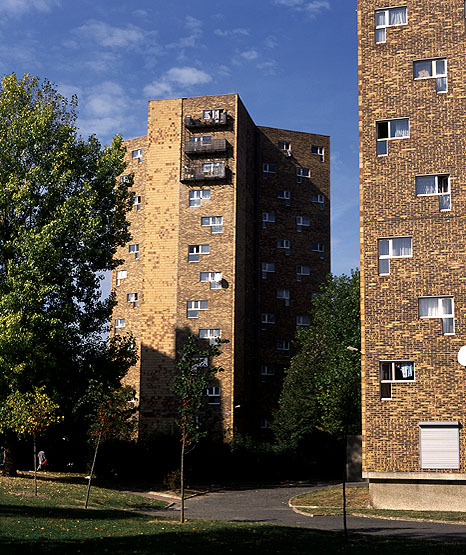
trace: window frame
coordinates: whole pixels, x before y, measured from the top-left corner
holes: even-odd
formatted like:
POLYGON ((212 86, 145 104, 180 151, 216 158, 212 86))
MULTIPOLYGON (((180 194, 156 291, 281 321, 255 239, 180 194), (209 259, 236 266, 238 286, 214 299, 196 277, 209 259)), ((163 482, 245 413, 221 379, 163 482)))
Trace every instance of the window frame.
POLYGON ((407 5, 402 5, 398 6, 392 6, 374 10, 375 35, 375 44, 386 44, 386 29, 390 27, 403 26, 408 24, 408 12, 407 5), (377 14, 383 12, 385 17, 385 21, 389 21, 389 13, 391 10, 402 9, 403 7, 405 10, 405 22, 403 23, 394 24, 386 23, 382 25, 377 25, 377 14), (383 30, 383 40, 377 40, 378 31, 380 31, 383 30))
POLYGON ((413 360, 400 359, 379 360, 379 374, 380 396, 380 400, 393 400, 392 389, 392 383, 416 383, 416 373, 415 364, 413 360), (395 364, 404 364, 411 364, 412 368, 412 379, 395 379, 395 364), (382 366, 387 364, 391 364, 391 368, 390 372, 391 378, 389 379, 382 379, 382 366), (384 389, 391 394, 388 396, 384 396, 383 391, 384 389))
POLYGON ((296 268, 297 281, 301 282, 302 280, 302 276, 310 276, 310 265, 297 265, 296 268))
POLYGON ((262 279, 266 279, 267 272, 268 273, 275 273, 275 263, 267 262, 263 262, 261 263, 262 279), (273 269, 268 269, 270 265, 271 268, 273 265, 273 269))
POLYGON ((308 216, 297 216, 296 218, 297 232, 301 232, 302 231, 302 227, 310 227, 311 222, 311 218, 308 216))
POLYGON ((297 315, 296 318, 296 327, 309 327, 310 325, 310 316, 306 315, 297 315))
POLYGON ((221 403, 221 387, 219 386, 211 386, 207 388, 206 389, 207 404, 209 405, 220 405, 221 403))
POLYGON ((284 289, 277 289, 276 292, 276 298, 285 301, 285 306, 289 306, 290 304, 290 290, 284 289))
POLYGON ((439 196, 439 208, 440 212, 446 212, 451 211, 451 182, 449 173, 435 173, 433 174, 416 174, 415 179, 416 197, 420 197, 439 196), (436 191, 433 193, 418 193, 417 182, 417 178, 421 178, 424 177, 435 177, 435 187, 436 191), (439 192, 439 178, 444 178, 445 177, 447 178, 448 192, 439 192), (444 198, 449 197, 448 208, 442 208, 442 201, 440 197, 444 198))
POLYGON ((123 269, 119 270, 117 270, 116 277, 116 285, 119 286, 120 286, 122 278, 123 279, 127 279, 127 270, 123 269))
POLYGON ((223 216, 201 216, 201 227, 211 227, 211 234, 216 234, 223 233, 223 216), (210 223, 203 223, 207 221, 210 223))
POLYGON ((222 272, 212 272, 209 271, 205 272, 200 272, 200 283, 210 283, 210 289, 222 289, 222 283, 223 277, 222 272), (203 275, 205 277, 207 274, 207 279, 203 279, 203 275))
POLYGON ((190 189, 189 192, 188 199, 189 207, 200 207, 203 200, 211 200, 211 189, 190 189))
POLYGON ((266 228, 268 223, 275 223, 276 221, 276 216, 275 212, 264 212, 263 210, 262 215, 262 228, 266 228))
POLYGON ((200 339, 210 340, 209 341, 209 345, 213 345, 217 344, 217 340, 221 339, 221 329, 219 328, 200 328, 198 334, 200 339), (201 332, 206 332, 205 337, 201 337, 201 332), (218 332, 218 334, 213 334, 210 332, 218 332))
POLYGON ((186 303, 187 318, 199 318, 199 311, 204 311, 208 310, 208 300, 194 300, 188 301, 186 303))
POLYGON ((413 77, 415 81, 418 81, 430 79, 436 79, 436 90, 438 94, 446 94, 448 91, 448 66, 446 57, 437 57, 433 58, 418 59, 413 61, 413 77), (430 61, 431 67, 431 75, 419 77, 418 75, 416 78, 416 63, 426 63, 430 61), (443 73, 437 73, 437 62, 443 61, 445 69, 443 73), (442 78, 445 80, 445 90, 440 89, 441 83, 442 78))
POLYGON ((188 262, 193 263, 200 261, 200 255, 206 255, 210 254, 210 244, 197 244, 195 245, 188 245, 188 262), (208 252, 202 252, 206 250, 208 252), (192 253, 191 251, 192 248, 192 253))
POLYGON ((261 323, 264 324, 269 324, 271 325, 276 323, 275 316, 275 314, 273 313, 261 313, 261 323))
POLYGON ((451 295, 441 295, 435 296, 418 296, 418 313, 419 319, 438 319, 442 320, 442 331, 443 335, 455 335, 455 316, 454 297, 451 295), (421 316, 421 299, 438 299, 438 307, 442 307, 442 314, 433 316, 421 316), (450 314, 446 313, 443 313, 443 304, 441 301, 445 299, 450 299, 451 301, 452 312, 450 314), (444 331, 447 325, 447 322, 451 320, 451 329, 454 331, 448 332, 444 331))
POLYGON ((387 141, 396 140, 402 140, 409 139, 411 130, 410 121, 410 117, 401 117, 397 118, 392 118, 388 119, 376 120, 376 125, 377 157, 388 156, 388 145, 387 141), (408 123, 408 135, 400 137, 391 136, 391 123, 397 121, 405 121, 405 119, 408 123), (387 137, 379 137, 379 125, 387 122, 387 137), (379 153, 379 145, 385 142, 385 153, 379 153))
POLYGON ((383 237, 377 239, 378 253, 378 275, 383 276, 390 275, 390 259, 407 258, 413 258, 413 253, 412 236, 394 236, 392 237, 383 237), (410 255, 393 255, 393 241, 400 239, 410 239, 410 255), (380 255, 380 243, 383 241, 389 241, 389 255, 380 255), (381 260, 388 260, 388 272, 381 272, 380 269, 381 264, 380 263, 381 260))

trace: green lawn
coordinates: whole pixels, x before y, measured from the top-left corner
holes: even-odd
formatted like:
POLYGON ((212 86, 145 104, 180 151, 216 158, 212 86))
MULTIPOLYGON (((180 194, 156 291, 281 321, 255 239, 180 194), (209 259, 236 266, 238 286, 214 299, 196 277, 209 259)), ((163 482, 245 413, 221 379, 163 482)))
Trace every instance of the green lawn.
MULTIPOLYGON (((401 554, 424 555, 430 551, 427 543, 363 537, 355 537, 346 545, 342 534, 254 524, 212 522, 193 520, 181 525, 177 522, 135 512, 161 506, 160 502, 104 488, 96 488, 91 494, 91 508, 87 510, 82 509, 85 493, 85 484, 77 484, 64 481, 39 481, 39 498, 32 497, 32 481, 28 478, 0 478, 0 553, 7 555, 42 553, 61 555, 74 554, 99 554, 109 553, 113 555, 144 554, 173 555, 190 553, 198 555, 280 553, 288 555, 341 554, 367 555, 377 553, 394 555, 401 554)), ((464 546, 438 544, 435 549, 437 555, 453 555, 464 553, 464 546)))

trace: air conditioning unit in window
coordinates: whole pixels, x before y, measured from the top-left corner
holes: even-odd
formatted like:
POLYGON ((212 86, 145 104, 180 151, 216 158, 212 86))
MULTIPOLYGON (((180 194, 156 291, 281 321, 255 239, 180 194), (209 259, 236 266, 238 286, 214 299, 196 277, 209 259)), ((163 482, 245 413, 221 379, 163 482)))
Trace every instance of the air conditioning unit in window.
POLYGON ((290 149, 289 149, 285 151, 285 156, 289 158, 292 157, 292 153, 290 149))

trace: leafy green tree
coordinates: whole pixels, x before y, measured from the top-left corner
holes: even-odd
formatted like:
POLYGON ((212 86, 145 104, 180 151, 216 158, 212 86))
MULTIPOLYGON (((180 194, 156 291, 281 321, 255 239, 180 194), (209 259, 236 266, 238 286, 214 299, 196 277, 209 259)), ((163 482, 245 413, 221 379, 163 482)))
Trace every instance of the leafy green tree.
MULTIPOLYGON (((116 179, 125 169, 124 150, 120 137, 115 137, 110 146, 102 147, 94 135, 85 140, 78 135, 76 124, 76 97, 69 101, 58 93, 49 82, 27 75, 19 79, 11 73, 0 80, 0 404, 14 391, 22 393, 44 385, 51 399, 60 406, 68 424, 72 422, 72 410, 78 399, 83 395, 89 380, 93 378, 116 386, 134 360, 134 348, 128 338, 114 338, 108 343, 104 337, 116 298, 101 299, 100 284, 104 273, 122 262, 113 258, 118 248, 130 239, 126 216, 132 205, 131 181, 123 183, 116 179)), ((12 434, 6 433, 7 452, 11 445, 12 434)))
POLYGON ((116 439, 128 439, 134 431, 135 422, 133 418, 134 412, 135 390, 129 386, 123 386, 116 388, 110 388, 92 379, 87 392, 82 401, 87 408, 88 417, 90 421, 89 433, 90 439, 94 444, 94 455, 88 480, 88 484, 85 502, 85 506, 87 510, 91 487, 99 446, 105 441, 111 438, 116 439))
POLYGON ((310 312, 311 322, 310 327, 299 329, 296 336, 297 354, 292 358, 289 370, 285 378, 278 409, 273 422, 273 428, 278 441, 285 445, 296 446, 303 438, 308 437, 316 430, 323 431, 336 438, 341 439, 349 433, 360 433, 360 360, 357 353, 349 351, 346 347, 360 348, 360 312, 359 271, 353 271, 350 276, 336 276, 330 275, 317 296, 313 299, 310 312))
POLYGON ((211 345, 193 335, 189 334, 184 345, 177 353, 177 373, 174 379, 173 390, 179 399, 179 414, 178 423, 180 431, 181 453, 180 463, 181 507, 180 520, 183 524, 185 517, 184 505, 185 499, 184 476, 184 466, 185 456, 208 433, 206 403, 206 390, 211 385, 216 374, 224 369, 211 364, 212 359, 221 354, 220 345, 227 340, 220 340, 215 344, 211 345))
POLYGON ((8 396, 5 402, 0 408, 0 431, 10 431, 22 436, 32 436, 33 440, 33 448, 34 492, 37 497, 37 436, 52 425, 61 421, 62 417, 57 414, 58 407, 48 396, 45 392, 45 387, 35 388, 32 392, 22 393, 16 391, 8 396))

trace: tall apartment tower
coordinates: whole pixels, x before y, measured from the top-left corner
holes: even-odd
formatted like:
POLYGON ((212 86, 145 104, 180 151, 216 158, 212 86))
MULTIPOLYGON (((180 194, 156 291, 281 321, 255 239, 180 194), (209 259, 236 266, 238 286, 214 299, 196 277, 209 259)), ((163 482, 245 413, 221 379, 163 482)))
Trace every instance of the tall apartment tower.
POLYGON ((465 123, 466 65, 465 0, 405 0, 391 6, 384 0, 359 0, 359 85, 362 317, 363 473, 369 479, 372 504, 378 508, 466 510, 466 390, 465 369, 458 361, 458 352, 466 343, 466 225, 466 127, 465 123))
POLYGON ((140 432, 153 428, 171 428, 176 417, 176 402, 172 390, 176 354, 189 331, 213 343, 217 338, 228 339, 216 363, 224 368, 206 392, 206 401, 225 439, 230 439, 236 430, 259 434, 268 426, 280 391, 284 369, 288 364, 296 327, 309 325, 308 313, 312 296, 330 271, 329 140, 327 136, 255 126, 237 94, 149 101, 147 136, 126 141, 129 163, 126 174, 134 174, 134 206, 129 218, 133 238, 131 243, 116 254, 126 261, 112 274, 112 287, 118 298, 111 333, 133 333, 139 348, 140 360, 126 378, 137 390, 139 401, 140 432))

